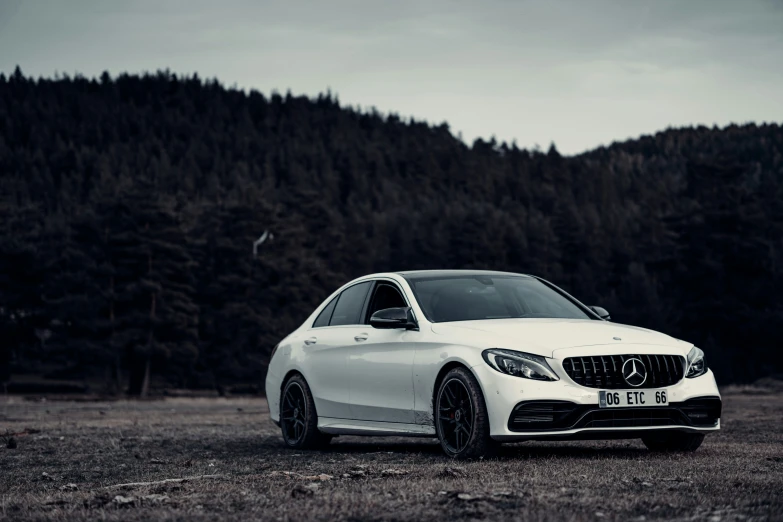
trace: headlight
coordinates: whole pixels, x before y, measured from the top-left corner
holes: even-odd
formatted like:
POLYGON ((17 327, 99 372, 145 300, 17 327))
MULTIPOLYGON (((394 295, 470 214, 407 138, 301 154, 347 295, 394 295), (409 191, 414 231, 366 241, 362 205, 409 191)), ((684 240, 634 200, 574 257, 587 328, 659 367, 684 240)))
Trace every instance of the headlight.
POLYGON ((687 367, 686 378, 693 378, 703 375, 707 370, 707 366, 705 360, 704 353, 700 348, 693 347, 687 357, 687 367))
POLYGON ((544 357, 526 353, 509 350, 499 349, 487 349, 482 354, 485 361, 494 369, 502 373, 519 377, 543 381, 555 381, 560 379, 558 377, 547 363, 544 357))

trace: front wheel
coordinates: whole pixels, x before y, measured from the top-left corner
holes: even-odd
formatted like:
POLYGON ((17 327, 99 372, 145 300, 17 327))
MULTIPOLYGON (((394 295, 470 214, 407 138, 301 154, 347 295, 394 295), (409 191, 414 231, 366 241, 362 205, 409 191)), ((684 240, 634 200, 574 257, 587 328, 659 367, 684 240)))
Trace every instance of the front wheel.
POLYGON ((477 380, 469 370, 460 367, 449 371, 441 382, 436 397, 436 430, 438 438, 445 453, 452 458, 465 459, 485 457, 493 453, 496 445, 489 435, 490 429, 488 414, 484 398, 477 380))
POLYGON ((661 452, 693 452, 700 446, 704 439, 704 434, 673 431, 642 437, 642 441, 649 450, 661 452))
POLYGON ((332 437, 319 431, 317 427, 318 419, 313 398, 308 385, 304 378, 297 374, 289 378, 283 388, 280 406, 280 425, 284 441, 290 448, 305 449, 318 449, 328 444, 332 437))

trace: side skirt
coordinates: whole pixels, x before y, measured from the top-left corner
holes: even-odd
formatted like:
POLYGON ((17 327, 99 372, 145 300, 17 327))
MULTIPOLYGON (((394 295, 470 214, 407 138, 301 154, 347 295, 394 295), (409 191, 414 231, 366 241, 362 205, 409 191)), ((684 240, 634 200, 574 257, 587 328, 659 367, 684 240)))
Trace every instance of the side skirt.
POLYGON ((318 429, 325 433, 337 435, 385 436, 435 437, 436 435, 434 426, 400 423, 356 420, 323 417, 319 417, 318 422, 318 429))

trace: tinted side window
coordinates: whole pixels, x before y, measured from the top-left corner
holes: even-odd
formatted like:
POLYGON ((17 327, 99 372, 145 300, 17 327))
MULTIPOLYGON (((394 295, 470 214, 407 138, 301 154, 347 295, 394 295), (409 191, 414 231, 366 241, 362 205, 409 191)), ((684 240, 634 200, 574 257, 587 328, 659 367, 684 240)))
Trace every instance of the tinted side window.
POLYGON ((324 308, 318 316, 313 324, 313 327, 321 327, 328 326, 331 317, 339 296, 331 300, 329 304, 324 308))
POLYGON ((374 294, 370 302, 370 306, 367 315, 366 324, 369 324, 369 319, 375 311, 391 308, 408 306, 398 289, 390 284, 381 283, 376 286, 374 294))
POLYGON ((332 316, 330 326, 341 325, 345 325, 360 324, 360 316, 371 282, 363 282, 350 287, 342 292, 339 297, 332 316))

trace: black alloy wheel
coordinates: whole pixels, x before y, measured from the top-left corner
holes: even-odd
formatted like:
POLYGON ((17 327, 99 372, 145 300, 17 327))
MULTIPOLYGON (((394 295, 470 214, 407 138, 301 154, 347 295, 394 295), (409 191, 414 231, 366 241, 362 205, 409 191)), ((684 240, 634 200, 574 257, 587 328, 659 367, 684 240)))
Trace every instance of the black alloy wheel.
POLYGON ((281 412, 281 426, 284 438, 287 444, 293 446, 297 445, 301 440, 305 434, 306 420, 305 396, 300 384, 296 382, 290 382, 286 388, 283 396, 281 412))
POLYGON ((309 387, 303 376, 296 374, 289 378, 283 388, 280 403, 280 425, 284 441, 288 447, 300 449, 315 449, 323 447, 329 443, 333 436, 319 432, 317 427, 318 419, 314 401, 309 387))
POLYGON ((439 412, 439 420, 443 443, 446 447, 448 452, 456 454, 465 449, 473 432, 473 408, 467 388, 458 378, 452 378, 445 383, 441 389, 439 412))
POLYGON ((436 431, 444 452, 451 457, 461 459, 478 458, 491 455, 496 445, 489 435, 489 419, 484 399, 479 385, 472 373, 464 367, 458 367, 447 373, 440 384, 436 398, 436 431))

